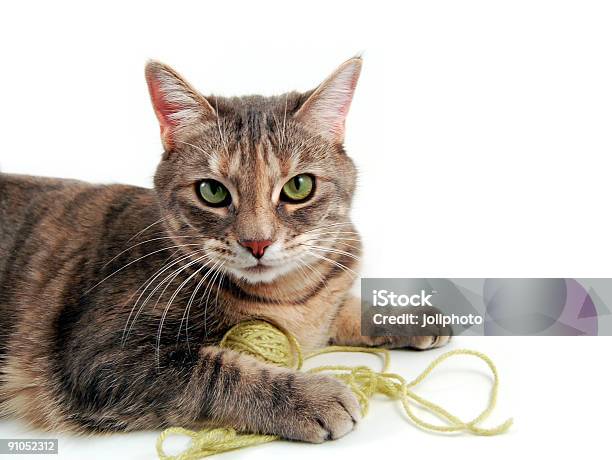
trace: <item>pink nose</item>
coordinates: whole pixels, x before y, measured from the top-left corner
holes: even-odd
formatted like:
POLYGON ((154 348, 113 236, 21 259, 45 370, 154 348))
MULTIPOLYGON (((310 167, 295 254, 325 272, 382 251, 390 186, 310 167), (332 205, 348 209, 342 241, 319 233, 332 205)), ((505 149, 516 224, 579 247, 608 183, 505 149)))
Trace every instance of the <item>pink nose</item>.
POLYGON ((242 240, 238 242, 243 246, 249 249, 255 258, 260 259, 264 255, 266 248, 272 244, 272 240, 250 241, 246 241, 242 240))

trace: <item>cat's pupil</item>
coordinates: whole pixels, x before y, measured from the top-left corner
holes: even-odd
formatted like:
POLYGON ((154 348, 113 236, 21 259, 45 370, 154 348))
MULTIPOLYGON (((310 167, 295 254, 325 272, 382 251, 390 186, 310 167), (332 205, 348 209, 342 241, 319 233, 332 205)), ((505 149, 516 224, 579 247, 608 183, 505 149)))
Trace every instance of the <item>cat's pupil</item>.
POLYGON ((294 184, 296 190, 300 190, 301 188, 302 183, 303 179, 301 176, 297 176, 293 178, 294 184))
POLYGON ((212 194, 216 196, 219 190, 219 189, 218 185, 214 182, 211 182, 209 186, 212 194))

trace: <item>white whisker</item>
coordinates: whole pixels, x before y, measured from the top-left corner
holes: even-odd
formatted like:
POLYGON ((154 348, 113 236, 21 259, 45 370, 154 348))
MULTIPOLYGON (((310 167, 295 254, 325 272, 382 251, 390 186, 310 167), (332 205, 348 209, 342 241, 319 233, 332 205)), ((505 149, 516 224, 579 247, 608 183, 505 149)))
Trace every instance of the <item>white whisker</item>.
POLYGON ((325 224, 324 226, 314 228, 310 230, 303 232, 305 234, 314 232, 318 230, 325 230, 334 227, 342 226, 346 225, 350 225, 354 224, 350 221, 345 221, 347 222, 342 222, 329 224, 325 224))
POLYGON ((184 247, 191 246, 201 246, 198 244, 185 244, 183 245, 176 245, 168 247, 163 248, 149 253, 134 260, 120 268, 116 270, 109 275, 104 278, 89 289, 84 293, 87 294, 89 293, 105 281, 119 272, 139 261, 145 258, 160 252, 171 249, 184 247))
POLYGON ((332 259, 330 259, 320 254, 314 253, 307 251, 310 255, 314 257, 328 262, 349 273, 350 273, 356 277, 360 277, 359 276, 356 272, 342 264, 332 259))
POLYGON ((224 147, 226 151, 227 156, 229 157, 229 150, 228 148, 226 139, 222 131, 221 126, 220 119, 218 113, 218 100, 216 96, 215 98, 215 106, 216 118, 217 126, 220 138, 224 147))
MULTIPOLYGON (((182 327, 183 321, 185 321, 186 340, 189 347, 188 330, 188 323, 190 310, 197 293, 203 284, 207 279, 214 269, 217 263, 216 259, 213 266, 209 268, 198 283, 189 300, 182 317, 179 326, 179 330, 177 336, 177 341, 180 336, 180 332, 182 327)), ((212 262, 215 259, 211 259, 212 262)))
POLYGON ((321 246, 311 245, 304 245, 306 246, 310 249, 341 255, 352 258, 352 259, 356 260, 360 260, 360 257, 346 251, 339 250, 339 249, 321 246))
POLYGON ((180 141, 176 141, 176 142, 190 146, 195 149, 207 156, 208 159, 212 159, 213 155, 211 152, 206 151, 200 147, 196 145, 192 144, 188 142, 180 141))
POLYGON ((163 217, 151 224, 146 227, 131 237, 126 243, 126 244, 145 232, 150 228, 156 225, 169 218, 169 216, 165 216, 167 217, 163 217))
POLYGON ((318 276, 319 280, 324 286, 326 290, 329 290, 329 287, 325 279, 319 270, 301 258, 298 258, 298 266, 303 274, 314 284, 316 284, 304 269, 304 267, 309 269, 314 272, 318 276))
POLYGON ((123 250, 111 259, 106 263, 104 264, 102 268, 104 268, 107 266, 123 254, 128 251, 142 245, 155 241, 170 239, 181 238, 194 238, 190 236, 178 236, 174 237, 170 236, 166 236, 164 237, 160 237, 154 238, 141 242, 130 247, 124 250, 123 250))
MULTIPOLYGON (((300 244, 309 245, 313 243, 324 243, 326 242, 334 245, 341 245, 345 247, 350 248, 356 251, 361 251, 361 248, 346 242, 349 240, 335 239, 312 239, 300 244)), ((355 241, 361 241, 359 240, 352 240, 355 241)), ((338 247, 334 249, 339 249, 338 247)), ((324 246, 327 247, 329 246, 324 246)))
POLYGON ((199 306, 201 306, 204 300, 204 295, 205 297, 209 291, 205 304, 204 302, 204 321, 205 337, 208 337, 207 313, 208 309, 209 303, 208 304, 210 294, 212 287, 221 268, 225 263, 222 261, 218 261, 221 263, 217 267, 213 273, 213 278, 212 276, 211 281, 205 290, 199 302, 199 306))
MULTIPOLYGON (((162 263, 162 267, 149 277, 137 288, 123 304, 122 307, 126 307, 131 301, 139 292, 144 293, 148 287, 149 283, 154 281, 157 275, 165 269, 172 265, 167 263, 181 250, 179 248, 172 254, 162 263)), ((133 304, 127 319, 123 330, 121 343, 123 348, 125 345, 128 331, 127 329, 131 318, 135 308, 136 304, 133 304)))
MULTIPOLYGON (((197 269, 182 282, 179 286, 174 292, 167 303, 162 315, 158 329, 156 344, 156 361, 159 365, 159 355, 161 340, 161 336, 163 329, 163 325, 168 312, 177 296, 184 287, 192 279, 202 270, 207 267, 205 265, 201 265, 203 266, 197 269)), ((198 262, 204 260, 207 256, 205 255, 192 262, 198 262)))
MULTIPOLYGON (((177 260, 159 270, 147 284, 145 288, 144 288, 131 309, 129 320, 134 310, 139 305, 140 301, 149 288, 155 281, 161 275, 172 267, 190 258, 199 253, 208 250, 206 249, 202 249, 193 251, 188 254, 183 256, 177 260)), ((145 305, 147 304, 157 290, 172 274, 159 283, 156 287, 146 298, 140 305, 134 318, 125 335, 126 339, 128 337, 136 321, 145 305)))
POLYGON ((314 238, 324 235, 344 235, 359 236, 359 232, 343 231, 331 231, 327 232, 322 232, 305 235, 309 238, 313 237, 314 238))

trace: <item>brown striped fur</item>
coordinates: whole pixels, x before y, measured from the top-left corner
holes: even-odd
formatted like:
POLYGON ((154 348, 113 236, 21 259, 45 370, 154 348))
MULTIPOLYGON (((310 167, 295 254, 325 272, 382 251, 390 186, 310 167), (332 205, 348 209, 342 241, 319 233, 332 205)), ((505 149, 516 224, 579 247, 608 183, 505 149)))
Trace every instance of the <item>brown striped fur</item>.
POLYGON ((430 337, 377 339, 360 336, 357 300, 349 296, 362 246, 348 214, 355 185, 355 168, 342 146, 345 118, 362 62, 357 57, 342 66, 314 91, 272 97, 204 98, 171 69, 157 62, 147 65, 147 78, 161 129, 165 151, 152 190, 122 185, 93 185, 76 181, 0 174, 0 411, 45 429, 90 432, 163 428, 174 424, 193 427, 216 424, 314 442, 339 437, 351 430, 358 417, 358 404, 349 390, 336 380, 272 367, 214 345, 229 327, 247 318, 265 318, 293 332, 307 350, 331 343, 427 347, 444 344, 446 333, 435 333, 430 337), (315 195, 303 204, 279 202, 280 187, 298 173, 308 173, 316 177, 315 195), (225 208, 210 208, 196 195, 196 184, 205 177, 221 180, 232 193, 233 203, 225 208), (277 246, 261 259, 265 266, 248 268, 253 258, 237 241, 271 239, 277 246))

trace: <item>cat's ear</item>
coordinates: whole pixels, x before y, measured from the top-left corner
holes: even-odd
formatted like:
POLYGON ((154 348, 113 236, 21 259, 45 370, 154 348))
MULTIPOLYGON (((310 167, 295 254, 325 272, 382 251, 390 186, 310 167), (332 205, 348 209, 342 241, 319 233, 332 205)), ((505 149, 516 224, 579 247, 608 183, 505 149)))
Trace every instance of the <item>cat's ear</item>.
POLYGON ((156 61, 148 61, 145 70, 145 75, 153 107, 160 125, 162 143, 167 151, 173 148, 190 134, 201 123, 216 117, 215 111, 207 100, 201 95, 184 79, 178 73, 168 66, 156 61))
POLYGON ((295 114, 295 118, 303 123, 322 136, 335 143, 342 143, 344 139, 345 122, 361 70, 362 60, 359 56, 345 62, 340 66, 320 85, 314 91, 295 114))

